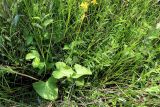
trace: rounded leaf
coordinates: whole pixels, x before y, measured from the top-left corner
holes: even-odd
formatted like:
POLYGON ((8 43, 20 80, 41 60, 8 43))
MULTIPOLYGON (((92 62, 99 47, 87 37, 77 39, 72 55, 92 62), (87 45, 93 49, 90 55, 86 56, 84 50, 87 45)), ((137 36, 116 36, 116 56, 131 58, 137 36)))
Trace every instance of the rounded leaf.
POLYGON ((25 59, 28 60, 34 59, 35 57, 36 56, 31 53, 29 53, 27 54, 25 59))
POLYGON ((36 58, 36 57, 39 58, 39 53, 35 50, 31 50, 31 52, 27 54, 25 59, 28 60, 30 60, 36 58))
POLYGON ((55 63, 57 69, 64 69, 67 65, 63 62, 59 62, 55 63))
POLYGON ((55 100, 58 96, 58 89, 56 84, 56 80, 52 77, 51 76, 48 80, 48 81, 45 82, 41 81, 33 83, 33 87, 38 94, 43 98, 47 100, 55 100))
POLYGON ((65 63, 61 62, 57 62, 56 65, 57 70, 53 71, 53 72, 52 74, 54 78, 59 79, 64 77, 68 77, 68 78, 72 76, 74 72, 71 67, 67 66, 65 63))
POLYGON ((92 75, 92 72, 88 69, 87 68, 82 66, 78 64, 75 64, 74 66, 76 73, 73 74, 72 78, 78 78, 84 75, 92 75))
POLYGON ((31 50, 31 52, 34 56, 39 58, 40 56, 38 52, 39 51, 33 50, 31 50))
POLYGON ((45 62, 40 62, 38 66, 38 67, 40 70, 44 68, 45 66, 45 62))
POLYGON ((40 64, 40 59, 36 57, 33 61, 32 64, 33 68, 38 68, 40 64))

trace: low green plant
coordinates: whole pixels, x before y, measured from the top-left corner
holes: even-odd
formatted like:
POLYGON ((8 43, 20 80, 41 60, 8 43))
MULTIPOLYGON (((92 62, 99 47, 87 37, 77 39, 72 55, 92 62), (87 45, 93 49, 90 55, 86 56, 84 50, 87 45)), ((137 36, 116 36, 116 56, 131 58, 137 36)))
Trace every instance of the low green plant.
POLYGON ((40 56, 38 52, 35 50, 31 50, 31 52, 26 55, 26 60, 32 60, 32 64, 33 68, 38 68, 40 72, 37 73, 39 74, 43 73, 42 72, 43 67, 44 69, 45 63, 46 62, 41 62, 40 60, 40 56))
MULTIPOLYGON (((38 94, 43 98, 49 100, 55 100, 58 96, 58 88, 56 84, 58 80, 63 78, 66 77, 66 80, 71 83, 75 83, 77 87, 78 86, 83 86, 84 84, 84 76, 86 75, 90 75, 93 73, 90 70, 85 67, 81 66, 82 65, 76 64, 74 66, 74 71, 73 68, 67 65, 63 62, 58 62, 54 64, 56 65, 56 69, 57 70, 53 71, 52 75, 46 82, 42 81, 40 81, 33 83, 33 87, 38 94)), ((26 55, 26 60, 32 60, 32 64, 33 68, 43 69, 45 65, 45 63, 40 61, 40 57, 39 53, 35 50, 31 50, 31 52, 26 55)))

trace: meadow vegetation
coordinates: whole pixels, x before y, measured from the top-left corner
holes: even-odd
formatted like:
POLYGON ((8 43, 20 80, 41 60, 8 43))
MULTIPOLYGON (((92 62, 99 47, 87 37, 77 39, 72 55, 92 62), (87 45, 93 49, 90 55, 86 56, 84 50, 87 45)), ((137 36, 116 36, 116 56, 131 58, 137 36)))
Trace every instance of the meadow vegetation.
POLYGON ((0 107, 10 107, 14 106, 19 107, 50 107, 54 106, 59 107, 158 107, 160 104, 160 48, 160 23, 160 6, 157 2, 157 0, 0 0, 0 107))

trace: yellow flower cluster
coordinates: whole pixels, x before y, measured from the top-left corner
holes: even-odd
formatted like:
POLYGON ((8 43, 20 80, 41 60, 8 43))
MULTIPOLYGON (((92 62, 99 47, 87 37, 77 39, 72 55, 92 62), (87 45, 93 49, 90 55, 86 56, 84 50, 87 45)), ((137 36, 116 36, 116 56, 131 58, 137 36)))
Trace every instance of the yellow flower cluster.
POLYGON ((92 3, 94 5, 98 4, 96 0, 91 0, 91 2, 87 1, 82 2, 80 5, 81 8, 85 10, 83 11, 87 11, 88 9, 89 4, 92 3))
POLYGON ((88 10, 89 3, 87 2, 82 2, 80 6, 81 6, 82 10, 83 8, 85 12, 86 11, 88 10))
POLYGON ((87 1, 83 1, 80 5, 80 7, 84 10, 84 14, 81 16, 81 20, 83 20, 85 17, 85 12, 89 11, 88 10, 89 5, 91 4, 95 5, 98 4, 96 0, 90 0, 92 1, 88 0, 87 1))

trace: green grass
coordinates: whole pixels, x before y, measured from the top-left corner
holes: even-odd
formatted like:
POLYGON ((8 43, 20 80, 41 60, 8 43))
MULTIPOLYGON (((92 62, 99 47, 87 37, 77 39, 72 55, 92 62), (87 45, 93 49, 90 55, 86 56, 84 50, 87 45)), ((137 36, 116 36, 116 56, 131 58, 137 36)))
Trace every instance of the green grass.
POLYGON ((97 0, 97 4, 89 4, 88 10, 83 10, 80 4, 86 0, 75 1, 77 0, 29 0, 31 1, 23 0, 1 0, 0 3, 0 79, 0 104, 7 106, 17 105, 17 106, 42 106, 51 105, 68 107, 68 105, 90 107, 111 107, 122 106, 144 107, 159 106, 160 95, 159 84, 160 80, 159 55, 160 55, 159 40, 160 29, 156 29, 156 24, 160 21, 160 17, 159 13, 160 9, 160 5, 157 4, 157 0, 97 0), (44 81, 48 79, 55 68, 54 64, 59 61, 62 61, 71 66, 77 63, 91 69, 93 74, 85 79, 85 85, 82 87, 76 87, 75 84, 68 84, 63 79, 57 83, 60 90, 58 99, 55 101, 47 101, 39 97, 33 89, 32 83, 36 82, 36 79, 44 81), (40 60, 46 63, 45 68, 41 70, 33 68, 31 62, 25 60, 26 55, 34 48, 40 53, 40 60), (17 73, 9 73, 10 69, 17 73), (43 72, 40 76, 38 72, 43 72), (84 19, 81 18, 85 15, 84 19))

